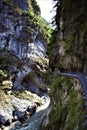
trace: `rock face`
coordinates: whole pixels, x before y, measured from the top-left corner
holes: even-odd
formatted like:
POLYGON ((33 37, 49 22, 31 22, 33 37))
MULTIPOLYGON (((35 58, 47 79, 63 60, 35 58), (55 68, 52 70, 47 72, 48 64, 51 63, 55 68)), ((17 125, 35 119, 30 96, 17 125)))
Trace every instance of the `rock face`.
POLYGON ((83 1, 75 2, 71 0, 70 1, 66 0, 66 3, 65 0, 61 0, 60 3, 60 4, 57 9, 56 20, 57 25, 58 29, 57 39, 50 55, 50 65, 54 67, 58 67, 62 70, 66 70, 77 71, 84 72, 86 75, 87 71, 86 67, 87 65, 86 61, 87 59, 87 47, 86 43, 87 35, 87 15, 86 2, 85 0, 83 1), (55 61, 55 66, 54 64, 55 61), (56 50, 58 51, 55 51, 56 50))
MULTIPOLYGON (((71 0, 61 0, 56 3, 56 7, 57 7, 55 19, 56 19, 57 31, 54 31, 51 43, 50 42, 48 50, 49 52, 49 59, 51 71, 55 73, 53 77, 49 72, 50 77, 51 87, 51 93, 53 104, 54 104, 51 112, 49 116, 49 123, 47 127, 42 130, 78 130, 83 129, 81 130, 87 129, 87 119, 85 115, 86 112, 84 100, 83 101, 84 96, 82 90, 81 85, 77 80, 70 78, 63 77, 58 75, 58 71, 67 73, 70 72, 79 73, 83 73, 87 75, 87 25, 87 7, 86 9, 87 4, 86 0, 80 1, 82 0, 77 1, 71 0)), ((47 81, 49 82, 49 77, 47 81)), ((58 1, 56 0, 55 0, 53 1, 58 1)))
POLYGON ((4 12, 5 10, 0 15, 0 21, 2 21, 2 23, 0 23, 0 28, 1 26, 0 31, 1 29, 0 38, 0 43, 1 43, 0 45, 1 49, 5 49, 10 51, 14 53, 17 57, 21 59, 25 58, 29 56, 30 57, 35 51, 35 54, 39 52, 37 51, 40 51, 40 57, 45 57, 45 52, 46 48, 45 47, 41 41, 38 40, 40 39, 36 39, 39 34, 39 31, 37 27, 32 28, 31 27, 29 24, 27 27, 27 22, 29 22, 27 17, 22 17, 11 15, 8 14, 9 9, 8 8, 6 13, 4 12), (31 32, 31 29, 32 29, 33 32, 31 32), (28 30, 29 28, 30 30, 28 30))
MULTIPOLYGON (((44 25, 48 27, 50 29, 44 20, 42 18, 41 19, 39 6, 37 5, 36 1, 26 0, 1 0, 0 3, 0 71, 0 76, 4 78, 1 79, 0 88, 0 127, 7 126, 8 126, 13 122, 17 121, 17 123, 17 124, 22 125, 20 122, 22 122, 23 122, 31 117, 30 116, 34 114, 40 106, 44 104, 43 102, 42 95, 43 97, 46 92, 47 94, 47 88, 43 80, 42 75, 45 71, 48 66, 48 60, 46 57, 46 50, 47 44, 48 39, 46 39, 45 34, 46 33, 42 34, 43 28, 42 29, 38 22, 38 17, 43 21, 44 25), (7 77, 5 77, 5 72, 6 74, 7 77), (33 12, 36 11, 36 14, 33 12), (35 19, 35 21, 32 20, 35 19), (35 6, 35 10, 34 9, 35 6)), ((43 115, 42 119, 42 121, 44 117, 43 115)))
POLYGON ((84 129, 84 118, 85 114, 84 109, 84 102, 82 98, 82 91, 80 83, 77 81, 79 80, 71 79, 64 77, 56 76, 56 77, 51 85, 51 94, 53 101, 53 107, 49 115, 49 124, 45 127, 47 128, 43 128, 43 130, 55 130, 53 129, 57 130, 57 129, 61 130, 61 129, 65 130, 72 129, 70 130, 75 130, 75 129, 77 130, 84 129))
POLYGON ((27 0, 22 0, 16 1, 18 0, 13 0, 12 2, 24 10, 28 10, 29 9, 29 5, 27 0))

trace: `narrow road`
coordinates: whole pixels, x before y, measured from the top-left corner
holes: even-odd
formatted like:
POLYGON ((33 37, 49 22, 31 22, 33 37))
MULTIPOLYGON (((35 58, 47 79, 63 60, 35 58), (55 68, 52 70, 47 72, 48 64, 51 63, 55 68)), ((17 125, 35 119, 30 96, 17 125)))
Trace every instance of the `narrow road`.
POLYGON ((58 72, 59 75, 70 77, 78 79, 80 81, 83 91, 84 98, 85 102, 85 107, 87 107, 87 76, 79 73, 67 73, 69 72, 65 73, 67 72, 61 73, 63 72, 58 72))

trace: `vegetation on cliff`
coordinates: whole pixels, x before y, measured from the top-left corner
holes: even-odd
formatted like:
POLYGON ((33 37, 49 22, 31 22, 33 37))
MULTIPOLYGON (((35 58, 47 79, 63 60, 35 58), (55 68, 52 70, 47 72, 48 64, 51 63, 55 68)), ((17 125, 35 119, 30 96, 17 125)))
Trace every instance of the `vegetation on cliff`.
MULTIPOLYGON (((28 9, 24 10, 19 6, 15 3, 13 2, 15 1, 7 0, 3 0, 3 4, 6 6, 7 6, 13 11, 13 15, 25 17, 27 16, 28 22, 31 26, 29 27, 31 28, 28 28, 26 27, 28 26, 24 27, 28 29, 25 30, 25 33, 29 33, 31 36, 33 32, 36 26, 37 28, 38 26, 39 31, 41 34, 44 40, 49 43, 49 42, 51 35, 52 29, 45 19, 41 17, 40 11, 40 7, 39 6, 35 0, 30 0, 26 1, 29 7, 28 9)), ((22 41, 26 40, 26 38, 22 38, 24 39, 19 39, 22 41)))
POLYGON ((7 78, 7 76, 6 72, 2 71, 4 70, 0 70, 0 83, 3 83, 1 82, 7 78))
POLYGON ((60 129, 67 130, 82 130, 84 129, 82 125, 82 124, 84 117, 85 112, 84 111, 84 103, 82 97, 82 91, 80 87, 81 87, 80 85, 78 89, 77 86, 74 86, 74 82, 76 82, 77 82, 78 85, 80 83, 77 80, 75 81, 75 80, 63 77, 62 77, 55 75, 54 78, 51 76, 53 80, 50 81, 53 81, 50 88, 51 90, 51 94, 53 107, 49 115, 49 123, 46 128, 43 128, 43 130, 62 130, 60 129))

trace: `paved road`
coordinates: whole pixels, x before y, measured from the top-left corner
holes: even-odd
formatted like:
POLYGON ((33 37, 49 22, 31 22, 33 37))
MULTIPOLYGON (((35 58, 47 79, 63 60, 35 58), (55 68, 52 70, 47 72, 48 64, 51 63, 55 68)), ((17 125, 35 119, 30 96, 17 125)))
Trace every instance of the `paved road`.
POLYGON ((83 91, 83 93, 85 101, 85 105, 87 108, 87 76, 80 73, 69 73, 63 72, 65 73, 59 72, 57 73, 60 75, 70 77, 78 79, 80 81, 83 91))

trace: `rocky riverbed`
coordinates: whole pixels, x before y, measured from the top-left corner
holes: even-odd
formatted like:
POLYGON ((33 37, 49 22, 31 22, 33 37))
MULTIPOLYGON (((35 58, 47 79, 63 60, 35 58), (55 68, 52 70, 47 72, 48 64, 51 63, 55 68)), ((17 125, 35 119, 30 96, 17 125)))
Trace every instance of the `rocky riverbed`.
POLYGON ((20 92, 16 93, 18 92, 14 93, 17 94, 17 97, 16 97, 9 95, 10 100, 12 100, 12 104, 8 104, 9 102, 6 103, 9 105, 7 109, 6 107, 5 113, 4 113, 2 109, 1 113, 5 114, 2 118, 0 116, 1 121, 3 121, 3 123, 1 125, 1 130, 3 129, 4 130, 17 130, 15 129, 22 130, 40 130, 43 125, 47 125, 46 124, 48 121, 48 116, 47 118, 50 108, 50 100, 49 96, 45 94, 44 96, 40 97, 35 94, 28 91, 26 91, 19 94, 18 93, 20 92), (7 115, 8 113, 9 110, 9 116, 7 115), (26 97, 25 99, 23 98, 26 97))

